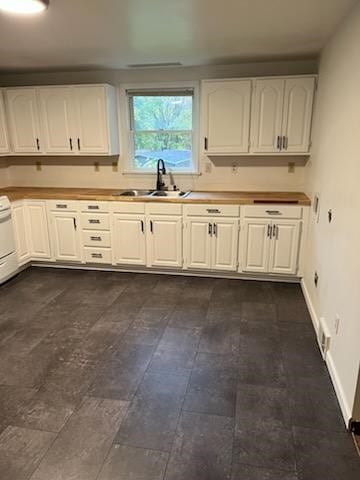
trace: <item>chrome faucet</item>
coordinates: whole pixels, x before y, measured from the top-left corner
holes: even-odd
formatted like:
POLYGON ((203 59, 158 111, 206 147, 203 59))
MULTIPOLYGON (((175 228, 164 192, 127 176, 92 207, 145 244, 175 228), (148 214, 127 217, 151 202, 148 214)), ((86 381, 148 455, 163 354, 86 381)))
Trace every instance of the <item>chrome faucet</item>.
POLYGON ((164 190, 165 184, 163 181, 162 176, 166 174, 166 170, 164 161, 161 159, 159 159, 157 163, 157 174, 156 189, 157 191, 164 190))

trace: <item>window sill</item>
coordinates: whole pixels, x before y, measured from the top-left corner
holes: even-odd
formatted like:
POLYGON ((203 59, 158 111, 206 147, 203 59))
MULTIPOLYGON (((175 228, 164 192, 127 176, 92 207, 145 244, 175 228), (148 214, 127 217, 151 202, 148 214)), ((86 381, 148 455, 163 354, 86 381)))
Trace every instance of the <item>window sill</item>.
MULTIPOLYGON (((185 176, 202 176, 201 172, 196 171, 190 172, 191 171, 186 172, 182 171, 168 171, 166 175, 185 176)), ((121 173, 124 175, 149 175, 156 176, 156 171, 146 171, 130 170, 126 170, 121 173)))

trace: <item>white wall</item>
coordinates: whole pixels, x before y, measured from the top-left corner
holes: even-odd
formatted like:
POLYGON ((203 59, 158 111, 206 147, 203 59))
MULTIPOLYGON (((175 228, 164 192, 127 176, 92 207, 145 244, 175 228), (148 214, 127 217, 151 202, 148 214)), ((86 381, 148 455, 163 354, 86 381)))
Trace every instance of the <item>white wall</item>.
MULTIPOLYGON (((222 78, 263 75, 315 73, 317 69, 317 61, 313 59, 293 61, 249 63, 233 65, 158 69, 91 71, 73 72, 0 75, 1 86, 105 82, 117 85, 121 83, 156 82, 167 82, 197 80, 205 78, 222 78)), ((237 190, 275 190, 304 191, 304 173, 306 158, 285 157, 243 158, 220 159, 210 162, 205 156, 199 160, 201 176, 175 176, 175 184, 182 189, 237 190), (295 172, 288 173, 288 161, 296 162, 295 172), (205 164, 211 162, 211 173, 205 173, 205 164), (234 163, 239 167, 234 175, 232 167, 234 163)), ((76 158, 62 157, 21 157, 8 159, 9 167, 8 172, 12 185, 47 186, 98 187, 106 188, 154 187, 155 175, 122 175, 126 159, 124 154, 119 160, 118 172, 113 171, 112 162, 117 159, 97 158, 76 158), (94 161, 100 162, 100 172, 95 172, 94 161), (42 161, 41 172, 36 169, 36 161, 42 161)))
POLYGON ((320 63, 318 97, 313 136, 313 153, 306 169, 306 190, 311 197, 314 192, 319 192, 321 197, 319 224, 312 214, 309 236, 305 277, 304 282, 315 311, 317 318, 324 317, 332 336, 328 365, 335 385, 345 418, 350 418, 353 405, 360 358, 360 159, 360 5, 358 4, 343 22, 324 50, 320 63), (336 314, 340 315, 340 326, 337 336, 335 331, 334 324, 336 314), (315 288, 313 280, 315 269, 319 276, 319 286, 315 288), (333 214, 332 223, 328 222, 327 213, 330 208, 333 214))

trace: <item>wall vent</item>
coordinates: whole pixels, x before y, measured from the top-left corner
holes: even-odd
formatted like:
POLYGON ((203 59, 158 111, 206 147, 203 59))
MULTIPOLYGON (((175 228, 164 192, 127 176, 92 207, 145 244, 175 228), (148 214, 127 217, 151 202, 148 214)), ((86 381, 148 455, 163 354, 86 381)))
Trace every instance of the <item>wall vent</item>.
POLYGON ((317 335, 318 344, 324 360, 326 359, 326 356, 328 351, 330 347, 330 334, 326 325, 324 317, 320 317, 319 325, 317 335))

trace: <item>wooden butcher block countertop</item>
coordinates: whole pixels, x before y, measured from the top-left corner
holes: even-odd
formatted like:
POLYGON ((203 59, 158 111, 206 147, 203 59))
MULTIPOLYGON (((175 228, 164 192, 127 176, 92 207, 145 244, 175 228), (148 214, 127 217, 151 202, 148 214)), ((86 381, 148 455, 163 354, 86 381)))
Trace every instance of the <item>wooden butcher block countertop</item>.
POLYGON ((117 189, 55 188, 10 187, 0 189, 0 196, 5 195, 9 197, 10 201, 14 201, 24 199, 45 199, 109 201, 142 202, 194 203, 205 204, 240 204, 248 205, 252 204, 273 203, 294 204, 306 206, 311 204, 310 200, 303 192, 268 192, 264 191, 260 192, 224 191, 192 191, 189 195, 184 198, 144 197, 131 197, 114 195, 117 189))

